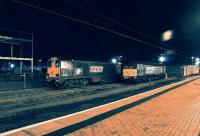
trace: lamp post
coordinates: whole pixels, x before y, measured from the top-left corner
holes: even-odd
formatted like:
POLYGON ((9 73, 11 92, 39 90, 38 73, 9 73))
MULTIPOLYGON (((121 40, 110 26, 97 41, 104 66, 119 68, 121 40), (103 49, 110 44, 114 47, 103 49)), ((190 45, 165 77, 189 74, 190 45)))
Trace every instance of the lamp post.
MULTIPOLYGON (((169 42, 174 36, 174 31, 171 29, 170 29, 166 31, 161 34, 161 41, 164 42, 169 42)), ((160 58, 159 56, 159 61, 162 65, 164 61, 165 63, 166 59, 165 54, 168 55, 172 54, 173 52, 174 51, 169 52, 171 51, 167 51, 163 54, 161 54, 160 58)))
POLYGON ((191 57, 192 61, 192 65, 194 65, 194 58, 196 57, 191 57))
POLYGON ((41 74, 42 69, 41 64, 42 60, 40 58, 38 61, 38 65, 39 77, 41 74))
POLYGON ((40 58, 38 61, 38 67, 41 68, 41 64, 42 60, 40 58))

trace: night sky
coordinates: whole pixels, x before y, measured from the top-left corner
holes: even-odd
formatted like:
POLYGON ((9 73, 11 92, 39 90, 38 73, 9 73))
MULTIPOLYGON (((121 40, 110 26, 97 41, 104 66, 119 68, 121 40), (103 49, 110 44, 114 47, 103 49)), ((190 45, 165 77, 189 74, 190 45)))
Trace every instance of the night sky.
MULTIPOLYGON (((153 38, 150 39, 145 36, 125 28, 85 10, 64 0, 30 0, 32 1, 19 0, 27 3, 46 9, 65 15, 77 18, 105 28, 113 30, 153 44, 173 51, 183 55, 171 54, 168 57, 168 64, 181 64, 186 63, 186 56, 190 62, 190 56, 200 56, 200 6, 200 1, 196 0, 165 0, 167 1, 159 0, 77 0, 71 0, 75 3, 92 10, 132 28, 153 38), (160 38, 161 33, 169 29, 174 31, 174 35, 173 39, 167 42, 161 42, 160 38)), ((166 51, 151 47, 127 38, 83 24, 58 16, 29 7, 22 5, 11 0, 0 0, 0 28, 6 28, 29 32, 34 34, 34 52, 35 59, 46 59, 52 56, 64 56, 73 59, 105 61, 109 61, 113 56, 122 55, 125 61, 130 62, 133 60, 157 61, 159 54, 163 53, 166 51)), ((0 50, 0 54, 5 51, 0 50)))

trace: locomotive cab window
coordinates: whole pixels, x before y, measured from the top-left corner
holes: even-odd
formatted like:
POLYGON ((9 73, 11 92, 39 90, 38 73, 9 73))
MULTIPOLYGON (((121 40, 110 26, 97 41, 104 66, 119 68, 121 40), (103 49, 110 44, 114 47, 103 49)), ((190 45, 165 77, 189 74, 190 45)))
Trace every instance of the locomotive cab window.
POLYGON ((55 62, 56 67, 60 67, 60 62, 61 61, 57 60, 55 62))

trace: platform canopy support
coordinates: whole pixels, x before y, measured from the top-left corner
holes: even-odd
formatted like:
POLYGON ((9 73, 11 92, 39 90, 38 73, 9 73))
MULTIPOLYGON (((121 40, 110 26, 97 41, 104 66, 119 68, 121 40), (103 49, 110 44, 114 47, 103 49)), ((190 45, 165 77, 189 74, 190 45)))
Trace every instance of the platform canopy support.
POLYGON ((33 51, 33 35, 34 34, 25 32, 13 30, 8 29, 0 28, 0 45, 5 46, 10 46, 10 55, 2 56, 0 53, 0 60, 16 61, 20 61, 20 74, 22 74, 22 69, 23 63, 21 62, 25 61, 29 61, 31 65, 31 75, 33 75, 33 56, 34 58, 33 51), (29 51, 28 49, 29 54, 28 56, 24 55, 23 50, 24 47, 28 47, 29 51), (15 50, 15 47, 19 47, 21 49, 19 50, 15 50), (20 55, 16 56, 15 56, 15 53, 18 54, 20 55), (20 52, 18 53, 15 52, 20 52))

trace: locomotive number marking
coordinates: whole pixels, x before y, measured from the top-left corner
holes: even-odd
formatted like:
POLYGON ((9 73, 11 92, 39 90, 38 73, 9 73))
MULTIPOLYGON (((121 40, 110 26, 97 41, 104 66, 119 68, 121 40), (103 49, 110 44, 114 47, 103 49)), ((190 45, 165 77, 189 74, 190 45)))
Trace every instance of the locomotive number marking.
POLYGON ((93 73, 99 73, 103 72, 103 66, 90 66, 90 72, 93 73))

